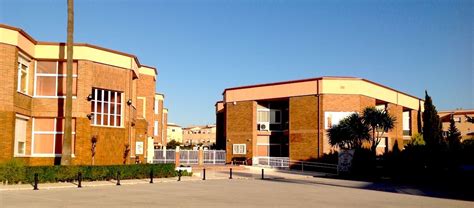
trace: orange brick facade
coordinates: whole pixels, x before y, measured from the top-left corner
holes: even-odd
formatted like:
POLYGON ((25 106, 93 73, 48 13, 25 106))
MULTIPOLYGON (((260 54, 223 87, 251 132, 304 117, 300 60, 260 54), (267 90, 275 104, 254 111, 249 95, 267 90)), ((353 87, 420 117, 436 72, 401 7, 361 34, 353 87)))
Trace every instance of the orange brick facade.
MULTIPOLYGON (((146 67, 148 72, 141 73, 139 70, 115 66, 111 64, 83 59, 74 59, 77 64, 77 94, 73 99, 73 117, 75 121, 75 138, 72 164, 88 165, 92 163, 91 140, 93 136, 98 139, 94 161, 95 165, 131 163, 138 162, 145 163, 148 157, 154 157, 147 155, 147 149, 149 145, 153 146, 153 141, 161 140, 161 136, 154 136, 154 120, 164 117, 155 115, 155 106, 159 106, 158 113, 163 114, 163 99, 159 105, 155 105, 156 68, 146 67), (91 101, 87 97, 93 94, 93 89, 102 89, 121 93, 122 98, 118 105, 121 105, 121 125, 116 127, 100 126, 93 125, 90 117, 92 113, 91 101), (143 152, 138 155, 137 151, 137 142, 143 142, 143 152), (130 150, 128 156, 123 158, 127 145, 130 150), (131 101, 130 105, 126 104, 129 99, 131 101)), ((64 98, 59 97, 43 98, 34 96, 36 80, 36 63, 45 59, 37 58, 25 51, 19 46, 7 44, 0 42, 0 100, 0 150, 0 163, 15 158, 21 159, 31 165, 49 165, 58 164, 61 155, 47 156, 34 154, 32 149, 34 145, 33 120, 39 118, 64 118, 64 98), (28 89, 26 93, 17 92, 18 80, 18 61, 20 53, 29 58, 28 79, 28 89), (25 140, 25 153, 20 155, 14 154, 15 140, 15 122, 19 116, 26 119, 25 140)), ((65 61, 62 59, 46 59, 50 61, 65 61)), ((111 52, 121 55, 121 52, 111 52)), ((58 57, 65 57, 63 53, 58 57)), ((163 123, 162 118, 158 122, 163 123)))
MULTIPOLYGON (((217 135, 217 142, 227 150, 227 162, 231 162, 235 158, 245 156, 249 162, 252 158, 262 156, 254 152, 257 141, 264 141, 259 137, 276 134, 272 131, 257 131, 257 110, 259 103, 270 103, 274 102, 287 103, 288 115, 288 126, 281 131, 288 137, 288 156, 290 160, 308 160, 320 157, 337 149, 330 146, 327 134, 327 118, 326 113, 349 113, 354 112, 361 113, 367 107, 384 106, 388 113, 395 117, 396 121, 393 129, 383 135, 388 139, 383 141, 386 147, 378 147, 377 152, 391 151, 396 142, 401 150, 408 139, 417 132, 418 105, 409 105, 391 103, 390 97, 384 99, 363 94, 351 93, 326 93, 333 89, 320 90, 324 78, 314 79, 317 88, 313 89, 314 93, 308 93, 306 89, 301 95, 281 96, 281 92, 273 93, 277 95, 272 99, 272 86, 285 85, 291 87, 291 82, 274 83, 225 89, 224 94, 224 101, 216 103, 217 135), (246 155, 239 155, 233 154, 233 144, 246 144, 247 151, 246 155), (403 112, 408 112, 410 119, 407 124, 410 129, 410 135, 404 135, 403 118, 403 112), (244 101, 235 100, 226 101, 233 98, 248 99, 244 101), (231 91, 233 97, 226 96, 231 91), (245 94, 238 94, 240 89, 245 94)), ((417 103, 421 103, 421 99, 413 97, 408 97, 417 103)), ((388 88, 391 92, 400 93, 392 89, 388 88)), ((336 82, 338 78, 329 78, 336 82)), ((287 90, 294 94, 293 90, 287 90)), ((300 82, 307 82, 306 79, 300 82)), ((293 81, 296 83, 301 81, 293 81)))

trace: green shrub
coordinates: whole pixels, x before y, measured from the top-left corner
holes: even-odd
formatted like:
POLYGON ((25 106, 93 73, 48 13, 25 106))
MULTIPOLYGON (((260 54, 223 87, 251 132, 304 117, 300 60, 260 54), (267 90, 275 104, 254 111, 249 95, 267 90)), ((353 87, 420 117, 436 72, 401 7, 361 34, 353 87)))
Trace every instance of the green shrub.
POLYGON ((19 160, 15 159, 14 159, 0 165, 0 181, 7 183, 13 184, 15 183, 22 182, 25 177, 25 167, 23 162, 19 160))
POLYGON ((27 183, 33 183, 35 174, 38 174, 38 179, 40 183, 51 182, 70 182, 76 180, 79 172, 81 172, 84 181, 91 181, 115 179, 117 177, 117 173, 120 171, 121 179, 137 179, 148 178, 150 175, 150 171, 153 170, 154 177, 160 178, 161 177, 172 177, 177 175, 174 169, 175 168, 174 164, 145 164, 123 165, 93 166, 25 166, 19 160, 12 160, 0 166, 0 181, 8 181, 8 183, 16 183, 20 182, 27 183))

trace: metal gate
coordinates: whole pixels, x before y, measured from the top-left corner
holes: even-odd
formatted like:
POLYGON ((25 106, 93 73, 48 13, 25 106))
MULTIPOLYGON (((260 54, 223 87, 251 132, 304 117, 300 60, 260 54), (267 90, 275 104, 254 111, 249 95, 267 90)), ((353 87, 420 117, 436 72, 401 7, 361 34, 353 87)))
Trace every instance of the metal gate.
POLYGON ((225 164, 226 160, 226 151, 224 150, 204 150, 204 164, 225 164))

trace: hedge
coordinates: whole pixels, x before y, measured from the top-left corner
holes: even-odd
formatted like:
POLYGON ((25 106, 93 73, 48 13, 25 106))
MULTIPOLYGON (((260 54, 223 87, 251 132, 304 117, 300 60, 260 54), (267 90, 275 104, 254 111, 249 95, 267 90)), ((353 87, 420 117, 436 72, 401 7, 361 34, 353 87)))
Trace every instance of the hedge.
MULTIPOLYGON (((110 180, 116 178, 118 170, 120 173, 120 179, 138 179, 149 178, 151 169, 152 170, 155 178, 172 177, 177 175, 174 164, 144 164, 122 165, 92 166, 24 166, 22 162, 17 160, 13 160, 1 165, 0 166, 0 181, 4 183, 8 182, 9 184, 22 183, 33 183, 35 173, 38 173, 38 178, 40 183, 49 182, 70 182, 76 180, 79 172, 81 172, 84 181, 110 180)), ((186 173, 185 175, 190 175, 186 173)))

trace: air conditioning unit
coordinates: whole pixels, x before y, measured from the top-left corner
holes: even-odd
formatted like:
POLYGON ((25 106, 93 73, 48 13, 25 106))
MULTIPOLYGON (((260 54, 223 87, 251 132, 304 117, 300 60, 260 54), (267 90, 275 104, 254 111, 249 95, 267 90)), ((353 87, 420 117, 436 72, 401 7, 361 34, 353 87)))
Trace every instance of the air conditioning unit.
POLYGON ((257 125, 257 130, 262 131, 269 131, 269 126, 270 128, 269 124, 270 126, 269 122, 259 122, 257 125))

